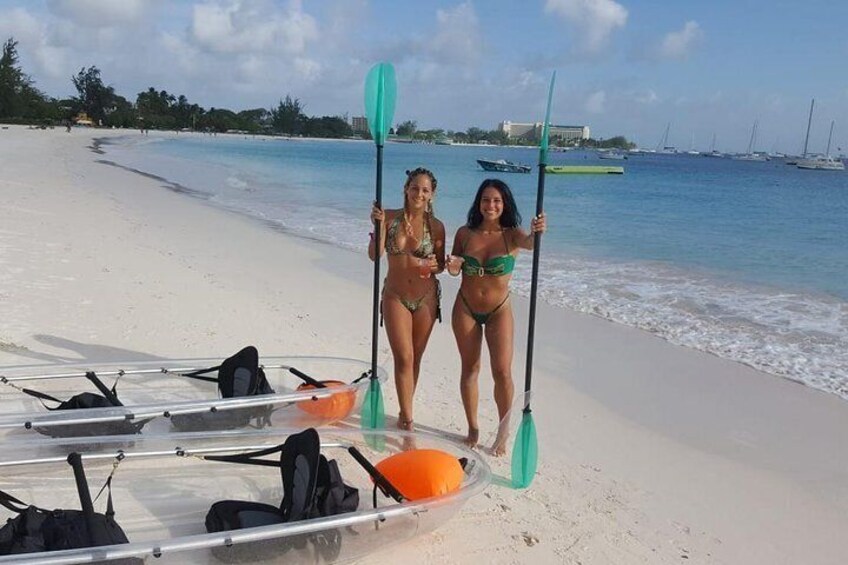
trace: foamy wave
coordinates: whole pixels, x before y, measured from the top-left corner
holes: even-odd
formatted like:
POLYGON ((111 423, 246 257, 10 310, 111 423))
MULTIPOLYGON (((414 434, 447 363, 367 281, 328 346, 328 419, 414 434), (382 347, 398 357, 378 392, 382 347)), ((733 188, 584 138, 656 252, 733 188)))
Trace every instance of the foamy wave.
MULTIPOLYGON (((619 264, 579 259, 550 259, 545 262, 539 285, 540 296, 544 301, 649 331, 673 343, 701 350, 806 384, 848 399, 848 303, 828 297, 778 291, 769 288, 740 285, 655 264, 619 264)), ((529 296, 529 266, 523 263, 517 270, 514 288, 520 295, 529 296)))
POLYGON ((254 190, 248 182, 234 175, 227 177, 226 182, 229 187, 240 190, 250 191, 254 190))

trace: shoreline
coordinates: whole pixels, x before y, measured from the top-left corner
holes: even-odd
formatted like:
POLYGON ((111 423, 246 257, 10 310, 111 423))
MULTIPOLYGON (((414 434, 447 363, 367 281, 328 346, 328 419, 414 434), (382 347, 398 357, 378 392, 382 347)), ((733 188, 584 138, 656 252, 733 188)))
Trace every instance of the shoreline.
MULTIPOLYGON (((644 331, 545 304, 537 312, 533 407, 539 433, 541 459, 538 477, 527 492, 492 486, 436 533, 366 560, 370 563, 418 562, 565 563, 679 563, 682 558, 694 563, 843 563, 842 533, 848 526, 848 409, 838 397, 701 352, 672 344, 644 331)), ((177 357, 220 355, 252 342, 265 354, 328 354, 363 358, 370 352, 370 265, 364 255, 293 235, 161 187, 161 181, 100 163, 87 146, 90 136, 10 129, 0 140, 5 167, 0 177, 5 202, 0 214, 0 304, 5 314, 0 326, 0 364, 77 359, 106 361, 148 356, 177 357)), ((416 425, 454 436, 466 431, 458 390, 458 357, 449 324, 437 325, 425 356, 416 404, 416 425)), ((527 299, 515 296, 516 350, 513 375, 517 390, 522 388, 527 299)), ((481 438, 491 438, 495 417, 485 354, 481 374, 481 438)), ((451 306, 459 280, 443 276, 445 310, 451 306)), ((489 458, 496 475, 509 475, 509 461, 489 458)), ((390 353, 382 330, 378 360, 385 366, 390 353)), ((386 387, 389 426, 396 404, 391 386, 386 387)))
MULTIPOLYGON (((539 299, 548 306, 570 312, 580 313, 647 332, 671 344, 688 348, 744 365, 758 371, 834 395, 848 403, 848 378, 839 373, 839 359, 830 359, 836 352, 832 336, 814 336, 815 343, 802 348, 791 343, 779 345, 787 349, 778 354, 769 350, 769 338, 774 338, 776 328, 756 329, 756 319, 746 319, 746 328, 726 327, 721 322, 714 323, 697 315, 687 318, 685 312, 663 309, 659 304, 642 304, 640 314, 634 317, 626 300, 597 302, 597 296, 591 295, 575 298, 555 287, 551 289, 541 284, 539 299), (802 363, 798 366, 795 360, 803 356, 829 360, 816 367, 802 363), (829 374, 826 379, 817 380, 817 373, 829 374)), ((820 309, 839 298, 825 293, 817 294, 810 290, 800 291, 753 282, 744 283, 707 270, 659 264, 660 278, 688 280, 687 275, 704 282, 705 302, 719 301, 725 284, 729 284, 746 299, 763 306, 768 296, 800 293, 816 300, 820 309)), ((185 192, 223 210, 243 215, 299 239, 322 243, 357 254, 366 248, 355 249, 325 235, 311 235, 304 231, 286 225, 284 221, 264 218, 248 208, 240 208, 215 202, 215 196, 162 176, 109 160, 98 161, 156 179, 175 192, 185 192)), ((639 276, 643 267, 637 261, 615 264, 627 278, 639 276)), ((513 286, 513 295, 529 296, 529 281, 515 280, 513 286)), ((100 145, 111 145, 108 137, 94 138, 93 151, 101 151, 100 145)), ((152 138, 171 139, 173 132, 162 132, 152 138)), ((568 271, 570 258, 562 265, 557 263, 555 268, 568 271)), ((132 136, 132 132, 115 133, 114 137, 121 138, 132 136)), ((594 266, 597 259, 583 258, 594 266)), ((526 260, 519 263, 519 271, 525 267, 526 260)), ((591 268, 582 275, 591 276, 591 268)), ((745 315, 731 310, 730 314, 745 315)), ((193 136, 206 135, 193 132, 193 136)))

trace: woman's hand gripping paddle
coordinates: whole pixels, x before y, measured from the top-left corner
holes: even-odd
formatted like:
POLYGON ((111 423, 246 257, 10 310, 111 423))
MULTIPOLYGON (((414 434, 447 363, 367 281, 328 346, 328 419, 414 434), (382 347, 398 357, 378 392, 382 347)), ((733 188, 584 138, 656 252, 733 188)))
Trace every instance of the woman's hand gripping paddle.
MULTIPOLYGON (((372 67, 366 78, 365 89, 365 107, 369 128, 376 147, 376 188, 375 205, 382 208, 382 161, 383 147, 393 119, 397 91, 394 68, 388 63, 378 63, 372 67)), ((382 429, 385 424, 385 411, 380 382, 377 376, 377 367, 380 273, 380 257, 378 245, 381 240, 382 226, 377 221, 374 227, 375 252, 373 288, 372 331, 372 363, 369 384, 361 410, 361 424, 363 428, 382 429)))
MULTIPOLYGON (((516 435, 511 464, 512 486, 516 488, 527 488, 533 480, 536 472, 538 460, 538 445, 536 429, 531 410, 529 392, 531 388, 535 319, 541 237, 541 233, 535 232, 532 268, 528 336, 525 383, 525 405, 522 412, 522 418, 516 435)), ((554 70, 550 81, 545 118, 540 143, 536 217, 543 212, 544 182, 547 162, 549 127, 552 97, 556 75, 554 70)))

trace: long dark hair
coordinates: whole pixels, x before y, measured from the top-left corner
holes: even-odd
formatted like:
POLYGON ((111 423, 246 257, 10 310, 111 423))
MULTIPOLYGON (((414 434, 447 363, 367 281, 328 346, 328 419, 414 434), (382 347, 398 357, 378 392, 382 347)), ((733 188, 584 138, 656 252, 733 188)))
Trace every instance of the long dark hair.
POLYGON ((508 185, 499 179, 485 179, 478 188, 475 198, 468 212, 467 219, 467 226, 472 229, 479 227, 483 220, 483 218, 480 208, 483 193, 485 189, 491 187, 496 189, 500 194, 503 201, 503 212, 499 219, 499 223, 502 228, 515 228, 521 224, 522 218, 510 189, 508 185))

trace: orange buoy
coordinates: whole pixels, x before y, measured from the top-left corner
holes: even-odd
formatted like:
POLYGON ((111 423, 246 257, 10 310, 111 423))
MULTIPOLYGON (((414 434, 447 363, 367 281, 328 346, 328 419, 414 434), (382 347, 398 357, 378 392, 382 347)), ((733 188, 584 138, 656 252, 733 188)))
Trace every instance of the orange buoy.
POLYGON ((463 481, 464 471, 457 458, 443 451, 431 449, 418 449, 399 452, 379 462, 375 466, 398 491, 406 498, 410 500, 416 500, 445 494, 459 489, 463 481))
MULTIPOLYGON (((305 412, 311 415, 320 417, 332 421, 344 419, 350 414, 355 404, 356 398, 356 391, 344 390, 325 397, 320 397, 302 401, 297 403, 298 407, 305 412)), ((347 386, 345 382, 330 380, 320 382, 330 388, 347 386)), ((297 387, 298 391, 317 389, 314 385, 304 383, 297 387)))

